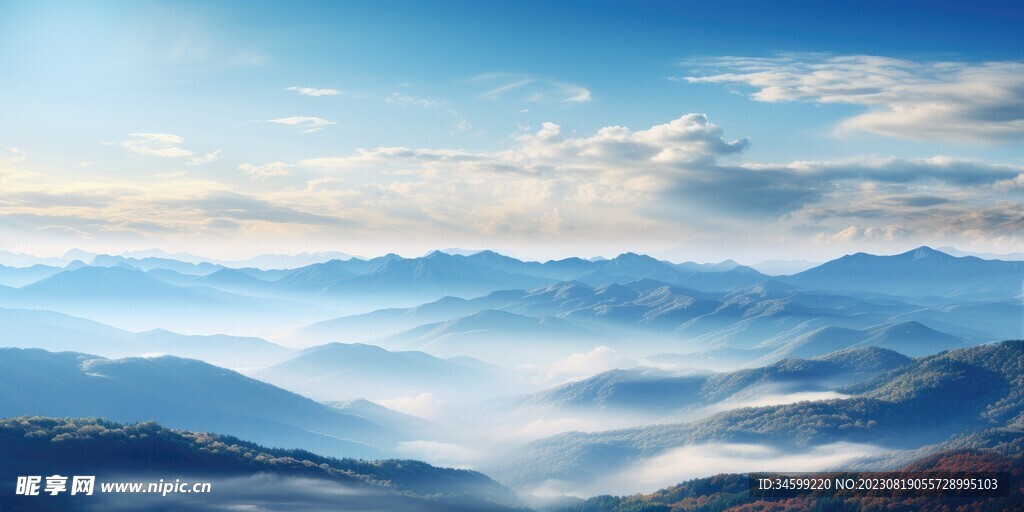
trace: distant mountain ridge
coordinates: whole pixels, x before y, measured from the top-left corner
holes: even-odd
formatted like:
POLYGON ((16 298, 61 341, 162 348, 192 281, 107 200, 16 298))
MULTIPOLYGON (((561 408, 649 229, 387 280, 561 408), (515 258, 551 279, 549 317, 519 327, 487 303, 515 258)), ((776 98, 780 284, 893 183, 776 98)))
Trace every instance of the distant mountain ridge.
POLYGON ((957 257, 924 246, 901 254, 890 256, 878 256, 862 253, 848 255, 794 275, 778 279, 796 285, 822 289, 868 291, 902 295, 934 295, 949 296, 992 293, 1018 297, 1024 289, 1024 261, 984 260, 973 256, 957 257))
POLYGON ((215 365, 236 368, 263 366, 284 360, 293 354, 292 350, 259 338, 221 335, 185 335, 161 329, 134 333, 89 320, 50 311, 0 308, 0 346, 23 348, 40 348, 52 351, 88 352, 111 358, 150 355, 172 355, 203 360, 215 365))
MULTIPOLYGON (((416 259, 390 254, 370 259, 336 259, 292 269, 229 268, 207 262, 180 262, 159 254, 131 256, 96 255, 92 261, 105 265, 42 269, 54 274, 16 288, 0 288, 0 307, 54 310, 133 330, 147 330, 173 324, 176 330, 193 333, 226 332, 230 334, 269 337, 287 329, 289 339, 303 343, 346 342, 389 342, 402 337, 410 348, 433 347, 446 358, 465 348, 481 360, 479 335, 453 329, 413 342, 409 334, 429 324, 466 323, 458 320, 490 309, 540 319, 543 327, 519 333, 529 339, 557 336, 570 340, 587 337, 567 334, 568 326, 591 337, 591 348, 607 339, 633 340, 627 345, 638 353, 668 353, 664 341, 675 342, 679 352, 712 352, 737 356, 730 363, 749 364, 794 339, 828 327, 859 330, 916 321, 934 341, 946 335, 973 343, 1020 336, 1024 310, 1019 297, 1024 285, 1024 263, 953 257, 925 247, 895 256, 849 255, 791 276, 770 277, 729 260, 717 264, 673 263, 630 252, 609 259, 591 260, 572 258, 542 262, 523 261, 486 250, 461 255, 435 251, 416 259)), ((955 347, 953 340, 945 339, 907 353, 918 356, 937 346, 955 347)), ((823 353, 798 352, 793 355, 812 356, 823 353)))
POLYGON ((480 370, 448 361, 417 351, 389 351, 374 345, 333 343, 310 348, 300 352, 292 358, 271 366, 251 372, 251 376, 320 400, 340 401, 358 398, 389 399, 428 393, 440 393, 460 391, 470 394, 484 391, 494 385, 494 376, 480 370))

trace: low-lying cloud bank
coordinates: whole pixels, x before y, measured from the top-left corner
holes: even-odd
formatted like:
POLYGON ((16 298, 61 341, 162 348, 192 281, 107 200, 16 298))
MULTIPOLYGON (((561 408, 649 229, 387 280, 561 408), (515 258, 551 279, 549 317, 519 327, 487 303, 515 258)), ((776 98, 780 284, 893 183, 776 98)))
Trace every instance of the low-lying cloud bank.
POLYGON ((885 450, 875 446, 863 444, 839 443, 824 445, 800 452, 789 452, 768 446, 744 444, 709 443, 682 447, 640 460, 629 467, 615 472, 607 477, 586 483, 549 480, 528 492, 538 496, 570 495, 584 497, 602 494, 625 495, 650 492, 690 479, 710 476, 721 473, 778 472, 817 471, 841 467, 843 462, 851 459, 878 454, 885 450))

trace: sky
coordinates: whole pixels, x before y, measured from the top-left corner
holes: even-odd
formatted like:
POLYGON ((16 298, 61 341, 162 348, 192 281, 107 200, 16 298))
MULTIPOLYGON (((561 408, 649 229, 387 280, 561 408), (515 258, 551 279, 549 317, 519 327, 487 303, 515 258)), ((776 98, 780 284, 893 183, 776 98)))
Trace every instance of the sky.
POLYGON ((73 247, 109 253, 154 248, 235 259, 260 253, 335 250, 370 256, 392 252, 412 256, 440 247, 489 248, 532 259, 642 252, 678 261, 797 259, 819 261, 852 252, 896 253, 920 245, 999 253, 1024 251, 1024 8, 1013 2, 470 2, 62 2, 13 0, 0 6, 0 250, 55 256, 73 247))

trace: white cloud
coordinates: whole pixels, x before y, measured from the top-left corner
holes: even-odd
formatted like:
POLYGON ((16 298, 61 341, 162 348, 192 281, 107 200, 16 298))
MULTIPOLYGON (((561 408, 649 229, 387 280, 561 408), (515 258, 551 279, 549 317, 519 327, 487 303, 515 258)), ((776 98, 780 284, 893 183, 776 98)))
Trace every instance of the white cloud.
POLYGON ((535 77, 526 74, 510 73, 487 73, 475 77, 471 80, 490 87, 477 97, 484 99, 511 98, 519 101, 534 102, 549 102, 572 103, 577 104, 590 102, 593 98, 589 89, 580 85, 554 80, 535 77))
POLYGON ((212 162, 218 159, 220 154, 221 154, 221 150, 215 150, 215 151, 207 153, 201 156, 195 157, 190 158, 186 163, 189 165, 200 165, 212 162))
POLYGON ((686 446, 640 460, 632 467, 608 480, 612 487, 603 492, 623 494, 638 492, 651 492, 689 479, 724 473, 818 471, 835 467, 846 460, 881 453, 883 449, 871 445, 844 443, 838 443, 820 446, 797 453, 791 453, 763 445, 725 444, 713 443, 711 444, 686 446))
POLYGON ((879 239, 889 241, 901 239, 913 233, 911 228, 901 225, 890 225, 882 227, 864 227, 853 225, 833 234, 820 233, 814 238, 818 242, 851 242, 863 240, 874 240, 879 239))
POLYGON ((287 176, 291 174, 289 170, 292 166, 283 162, 277 161, 257 166, 250 163, 243 163, 238 166, 237 169, 248 173, 255 178, 262 178, 280 176, 287 176))
POLYGON ((1024 173, 1022 173, 1013 178, 997 181, 993 186, 998 190, 1004 191, 1017 190, 1024 190, 1024 173))
POLYGON ((571 103, 585 103, 591 101, 592 99, 591 93, 589 89, 579 86, 568 84, 558 84, 565 97, 561 100, 564 102, 571 103))
POLYGON ((133 133, 129 139, 122 142, 120 145, 131 153, 146 156, 154 156, 166 158, 180 158, 193 156, 193 152, 178 146, 184 142, 184 138, 177 135, 161 133, 133 133))
POLYGON ((94 237, 89 233, 73 227, 61 225, 46 225, 35 228, 40 231, 57 231, 72 235, 75 237, 83 239, 91 239, 94 237))
POLYGON ((483 459, 484 453, 460 445, 435 441, 417 440, 415 441, 406 441, 399 443, 396 449, 403 457, 425 461, 433 465, 463 469, 469 469, 483 459))
POLYGON ((848 398, 851 396, 832 391, 812 391, 792 393, 774 393, 771 388, 762 388, 755 398, 748 397, 723 401, 703 409, 702 414, 712 414, 733 409, 753 407, 762 407, 792 404, 807 401, 817 401, 848 398))
POLYGON ((845 104, 865 107, 868 111, 843 120, 838 127, 839 133, 862 131, 894 137, 959 142, 1017 142, 1024 136, 1024 82, 1024 62, 1006 61, 982 62, 915 61, 868 55, 782 54, 773 58, 727 57, 691 60, 682 64, 694 70, 694 76, 677 78, 691 83, 743 84, 757 90, 749 96, 756 101, 772 102, 807 101, 823 104, 845 104))
MULTIPOLYGON (((27 226, 74 223, 44 217, 81 218, 87 232, 110 231, 172 236, 250 236, 254 233, 285 237, 316 236, 325 239, 366 240, 369 247, 400 243, 418 250, 445 238, 465 244, 544 248, 542 256, 629 247, 647 251, 664 242, 666 233, 690 243, 782 244, 795 250, 838 251, 844 242, 895 250, 915 242, 983 248, 998 242, 1001 253, 1021 250, 1024 206, 1015 199, 1024 167, 942 157, 911 159, 871 156, 828 161, 761 163, 733 161, 749 143, 726 136, 724 130, 700 114, 687 114, 665 123, 637 129, 613 125, 580 135, 551 122, 518 133, 500 150, 387 147, 360 149, 351 153, 316 155, 295 162, 243 163, 237 169, 254 177, 279 177, 272 182, 253 180, 239 190, 231 178, 196 182, 179 173, 139 177, 152 182, 103 181, 101 177, 75 177, 86 182, 5 173, 6 215, 22 215, 27 226)), ((183 147, 182 137, 168 134, 134 135, 125 148, 143 153, 183 147)))
POLYGON ((402 397, 377 401, 380 405, 403 413, 427 419, 436 419, 442 416, 446 406, 446 401, 439 399, 434 393, 421 393, 415 396, 402 397))
POLYGON ((316 97, 340 95, 341 91, 335 89, 325 88, 297 87, 294 86, 286 88, 286 90, 296 92, 302 95, 316 97))
POLYGON ((25 161, 29 155, 27 152, 23 151, 16 147, 10 147, 10 153, 14 155, 8 162, 15 163, 19 163, 25 161))
POLYGON ((601 494, 628 495, 653 492, 683 481, 725 473, 772 472, 804 472, 830 470, 851 459, 879 454, 886 450, 868 444, 836 443, 818 446, 798 452, 787 451, 764 445, 729 443, 709 443, 705 444, 684 446, 641 458, 623 470, 585 483, 568 482, 559 480, 548 480, 528 492, 535 496, 554 496, 565 495, 583 497, 601 494))
POLYGON ((336 124, 336 122, 317 117, 305 116, 294 116, 269 120, 265 122, 298 127, 301 133, 313 133, 318 131, 327 126, 336 124))
POLYGON ((618 352, 606 346, 599 346, 585 353, 574 353, 565 358, 545 366, 527 365, 516 368, 520 373, 526 376, 527 381, 533 384, 544 385, 548 386, 561 384, 569 381, 583 379, 609 370, 623 368, 632 368, 637 366, 637 361, 618 352))
POLYGON ((417 106, 424 108, 437 108, 443 106, 443 102, 437 100, 407 95, 395 92, 385 97, 385 103, 402 107, 417 106))
POLYGON ((76 165, 80 168, 88 168, 92 166, 92 162, 88 161, 81 161, 76 165))

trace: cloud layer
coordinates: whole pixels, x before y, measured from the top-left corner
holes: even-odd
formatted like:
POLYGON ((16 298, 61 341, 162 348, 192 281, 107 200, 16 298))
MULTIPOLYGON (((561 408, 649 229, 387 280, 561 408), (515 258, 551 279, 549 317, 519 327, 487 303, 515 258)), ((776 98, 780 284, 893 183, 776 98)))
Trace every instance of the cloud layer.
MULTIPOLYGON (((516 133, 505 148, 490 151, 437 148, 377 147, 288 161, 232 164, 238 170, 200 179, 183 172, 112 182, 85 178, 57 181, 15 169, 26 162, 6 162, 4 214, 13 226, 60 226, 84 235, 126 233, 148 237, 213 237, 224 240, 256 234, 272 236, 415 243, 418 249, 443 243, 510 247, 517 244, 571 247, 577 253, 581 245, 647 248, 656 243, 714 244, 854 248, 862 250, 920 243, 1017 248, 1024 228, 1021 179, 1024 168, 937 156, 928 158, 858 157, 839 160, 756 163, 740 160, 750 141, 732 137, 702 114, 689 114, 641 130, 610 125, 583 136, 569 136, 558 124, 548 123, 516 133)), ((220 155, 217 151, 200 156, 182 147, 183 136, 139 132, 120 145, 130 153, 216 168, 220 155)), ((330 123, 285 117, 281 124, 315 127, 330 123)))
POLYGON ((694 73, 678 79, 693 83, 739 84, 755 88, 750 98, 764 102, 807 101, 822 104, 845 104, 865 107, 866 111, 842 121, 837 128, 840 133, 864 131, 893 137, 958 142, 1006 143, 1022 140, 1024 132, 1024 62, 1004 61, 995 62, 915 61, 868 55, 784 54, 769 58, 727 57, 692 60, 682 63, 694 73))

